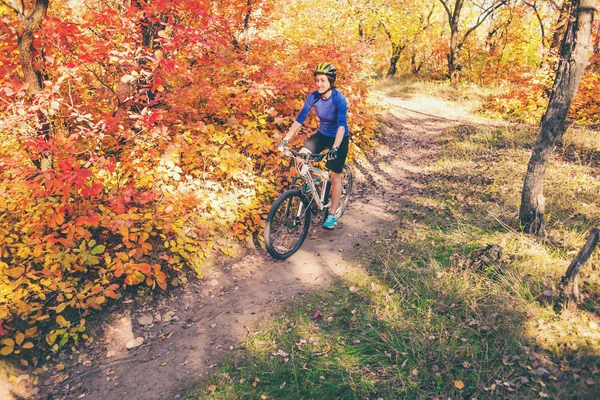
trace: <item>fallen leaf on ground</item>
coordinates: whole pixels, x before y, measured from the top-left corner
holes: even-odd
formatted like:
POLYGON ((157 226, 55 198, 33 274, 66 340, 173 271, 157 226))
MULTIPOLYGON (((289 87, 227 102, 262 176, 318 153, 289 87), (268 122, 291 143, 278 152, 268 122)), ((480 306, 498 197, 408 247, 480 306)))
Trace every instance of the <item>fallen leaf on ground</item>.
POLYGON ((144 341, 142 337, 138 337, 136 338, 131 340, 126 343, 126 348, 128 349, 132 349, 138 347, 142 345, 144 341))

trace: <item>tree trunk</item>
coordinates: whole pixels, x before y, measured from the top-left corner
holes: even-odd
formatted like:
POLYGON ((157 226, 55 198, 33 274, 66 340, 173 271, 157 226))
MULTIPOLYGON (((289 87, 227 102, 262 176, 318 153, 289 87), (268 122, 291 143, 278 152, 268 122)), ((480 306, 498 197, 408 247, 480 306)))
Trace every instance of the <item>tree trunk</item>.
POLYGON ((401 44, 397 44, 392 42, 392 55, 390 59, 390 67, 387 74, 388 77, 394 77, 397 71, 397 63, 399 59, 401 54, 405 47, 405 45, 401 44))
POLYGON ((41 78, 39 74, 35 69, 33 63, 33 44, 34 34, 40 27, 43 20, 46 15, 49 3, 49 0, 36 0, 35 6, 32 12, 23 22, 19 30, 21 33, 18 37, 18 45, 20 60, 23 71, 25 83, 29 84, 28 91, 31 95, 41 90, 41 78))
POLYGON ((561 43, 560 40, 564 33, 568 25, 569 19, 568 6, 567 2, 563 1, 561 7, 560 5, 558 20, 554 31, 552 35, 552 39, 551 44, 549 49, 551 53, 558 52, 561 43))
POLYGON ((418 75, 421 69, 423 62, 417 62, 417 55, 416 53, 412 53, 411 58, 411 73, 414 75, 418 75))
MULTIPOLYGON (((42 88, 42 81, 41 74, 34 67, 33 47, 34 33, 39 30, 48 10, 49 0, 36 0, 33 10, 29 16, 25 16, 23 9, 17 10, 23 19, 22 23, 18 30, 18 43, 19 54, 23 75, 24 81, 28 86, 28 93, 32 95, 40 92, 42 88)), ((38 124, 36 130, 37 136, 49 142, 50 138, 51 124, 46 115, 41 111, 37 112, 38 124)), ((52 164, 52 159, 50 154, 40 154, 38 160, 37 155, 32 155, 31 160, 35 166, 43 171, 49 169, 52 164)))
POLYGON ((588 260, 598 243, 600 234, 600 229, 593 229, 587 239, 586 243, 577 256, 571 263, 561 280, 560 285, 560 299, 559 301, 563 309, 568 308, 573 304, 576 306, 582 302, 582 297, 579 291, 579 274, 583 266, 588 260))
POLYGON ((457 87, 459 82, 458 77, 459 68, 458 65, 458 53, 460 48, 459 37, 459 24, 462 8, 464 4, 464 0, 454 0, 454 7, 450 6, 450 0, 439 0, 443 6, 446 12, 450 29, 450 41, 447 55, 448 69, 448 77, 450 80, 453 87, 457 87))
POLYGON ((573 0, 570 13, 571 18, 561 45, 560 61, 546 113, 542 118, 540 129, 528 166, 523 186, 520 210, 520 219, 521 225, 525 232, 543 236, 545 227, 544 215, 545 207, 545 199, 543 193, 543 183, 548 161, 557 141, 561 139, 567 127, 566 116, 578 88, 592 51, 592 27, 597 0, 573 0))
POLYGON ((453 87, 458 87, 459 81, 459 68, 458 64, 459 40, 458 34, 460 14, 462 8, 463 2, 462 0, 457 0, 455 4, 455 8, 450 22, 451 34, 449 50, 447 55, 448 63, 449 78, 453 87))
POLYGON ((458 65, 458 51, 451 48, 447 55, 448 61, 448 65, 449 77, 452 87, 458 87, 459 83, 459 74, 460 68, 458 65))

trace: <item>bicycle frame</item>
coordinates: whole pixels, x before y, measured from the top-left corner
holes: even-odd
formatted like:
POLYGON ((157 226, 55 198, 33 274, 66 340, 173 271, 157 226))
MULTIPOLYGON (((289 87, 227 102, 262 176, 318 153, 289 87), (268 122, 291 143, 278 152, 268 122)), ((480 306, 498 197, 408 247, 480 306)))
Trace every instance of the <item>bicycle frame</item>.
MULTIPOLYGON (((306 194, 306 190, 304 189, 308 184, 312 198, 309 204, 309 208, 313 202, 320 211, 323 211, 325 207, 330 207, 331 203, 324 204, 326 195, 327 185, 330 176, 328 171, 324 171, 311 165, 311 161, 322 161, 326 155, 313 155, 307 156, 288 148, 283 150, 283 153, 294 158, 295 164, 297 167, 301 163, 299 174, 304 181, 302 188, 303 193, 306 194), (322 186, 320 196, 317 192, 317 187, 313 179, 317 176, 321 178, 322 186)), ((304 206, 302 202, 299 206, 296 218, 301 218, 304 211, 304 206)))
POLYGON ((300 176, 302 176, 309 187, 310 188, 310 192, 317 208, 322 211, 325 208, 330 206, 330 203, 324 204, 326 192, 327 184, 329 180, 329 171, 324 171, 311 165, 308 161, 302 160, 302 166, 300 170, 300 176), (314 178, 318 176, 323 183, 321 189, 320 195, 317 194, 317 185, 315 185, 314 178))

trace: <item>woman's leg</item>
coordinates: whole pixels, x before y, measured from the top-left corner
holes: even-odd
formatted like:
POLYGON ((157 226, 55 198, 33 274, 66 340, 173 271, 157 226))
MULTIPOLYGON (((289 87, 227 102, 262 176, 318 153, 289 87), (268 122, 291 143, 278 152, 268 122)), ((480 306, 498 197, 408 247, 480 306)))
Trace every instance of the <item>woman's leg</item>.
MULTIPOLYGON (((331 202, 330 213, 335 215, 339 206, 342 192, 342 173, 348 151, 349 143, 349 137, 345 137, 339 147, 336 159, 328 161, 326 165, 330 172, 331 194, 331 202)), ((333 138, 331 138, 331 146, 333 143, 333 138)))
POLYGON ((337 211, 340 202, 342 189, 342 174, 337 172, 330 171, 331 195, 331 206, 329 212, 335 215, 337 211))
MULTIPOLYGON (((327 138, 318 131, 308 138, 303 146, 299 152, 305 154, 310 154, 312 153, 317 154, 321 152, 325 147, 324 140, 327 138)), ((296 157, 296 167, 299 172, 303 161, 296 157)))

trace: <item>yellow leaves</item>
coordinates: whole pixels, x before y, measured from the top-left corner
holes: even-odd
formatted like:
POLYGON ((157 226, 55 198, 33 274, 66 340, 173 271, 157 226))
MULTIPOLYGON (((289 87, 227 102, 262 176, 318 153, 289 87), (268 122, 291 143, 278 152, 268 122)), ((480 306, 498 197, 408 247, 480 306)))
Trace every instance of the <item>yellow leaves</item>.
POLYGON ((233 170, 236 164, 234 160, 228 159, 226 159, 221 161, 218 165, 219 169, 225 173, 228 174, 233 170))
POLYGON ((16 344, 20 346, 23 342, 25 338, 25 337, 24 333, 20 332, 17 332, 15 336, 15 340, 16 344))
POLYGON ((55 312, 58 314, 60 313, 66 308, 67 304, 68 303, 61 303, 55 308, 55 312))
POLYGON ((22 345, 22 349, 32 349, 34 346, 35 345, 31 342, 26 342, 22 345))
POLYGON ((460 380, 455 380, 454 384, 457 389, 462 390, 465 388, 465 384, 460 380))
POLYGON ((66 327, 70 326, 70 323, 61 315, 59 315, 56 319, 57 324, 62 327, 66 327))
POLYGON ((56 332, 55 334, 53 330, 52 332, 48 333, 45 338, 47 343, 51 346, 55 344, 57 337, 56 332))
POLYGON ((33 327, 28 329, 25 332, 25 337, 30 338, 34 337, 36 335, 38 327, 33 327))
POLYGON ((118 232, 124 237, 128 237, 129 235, 129 228, 128 230, 127 226, 122 225, 118 227, 118 232))
POLYGON ((151 174, 147 174, 140 178, 139 185, 142 187, 148 188, 152 187, 152 185, 155 179, 153 175, 151 174))
POLYGON ((0 355, 6 356, 14 352, 15 342, 13 339, 9 338, 5 338, 2 342, 4 346, 0 349, 0 355))
POLYGON ((220 250, 223 254, 231 257, 234 258, 237 256, 237 252, 233 249, 229 249, 224 247, 221 247, 220 250))
POLYGON ((25 268, 21 267, 16 267, 4 271, 4 274, 12 278, 16 279, 22 276, 25 272, 25 268))
POLYGON ((21 332, 16 332, 14 339, 10 338, 5 338, 2 342, 3 346, 0 350, 0 355, 5 356, 12 354, 13 352, 16 354, 20 353, 22 349, 30 349, 34 347, 34 344, 31 342, 24 342, 27 335, 21 332), (20 349, 17 349, 18 346, 20 349))

